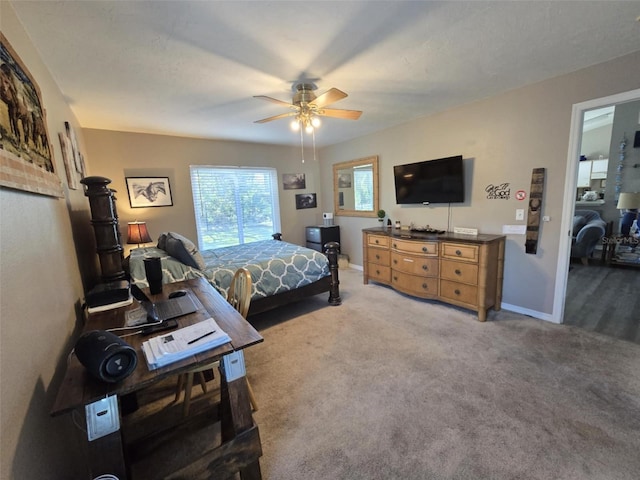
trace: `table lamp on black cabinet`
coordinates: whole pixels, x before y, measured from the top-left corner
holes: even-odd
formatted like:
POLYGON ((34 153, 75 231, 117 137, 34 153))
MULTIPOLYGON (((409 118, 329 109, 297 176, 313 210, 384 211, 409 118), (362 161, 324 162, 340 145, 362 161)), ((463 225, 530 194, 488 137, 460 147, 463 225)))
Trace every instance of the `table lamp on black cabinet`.
POLYGON ((140 222, 137 221, 128 223, 127 238, 128 236, 127 244, 137 244, 139 249, 141 244, 153 242, 147 229, 146 222, 140 222))

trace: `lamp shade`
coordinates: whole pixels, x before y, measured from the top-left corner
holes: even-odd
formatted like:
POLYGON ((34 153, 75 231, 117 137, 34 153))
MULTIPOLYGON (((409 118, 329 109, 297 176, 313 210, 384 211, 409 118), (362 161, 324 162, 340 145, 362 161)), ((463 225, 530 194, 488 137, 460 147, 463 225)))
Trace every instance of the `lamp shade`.
POLYGON ((135 244, 148 243, 152 241, 147 229, 146 222, 139 222, 128 222, 127 243, 130 244, 135 244))
POLYGON ((640 209, 640 192, 633 192, 635 193, 628 192, 620 193, 618 202, 616 208, 620 210, 627 209, 640 209))

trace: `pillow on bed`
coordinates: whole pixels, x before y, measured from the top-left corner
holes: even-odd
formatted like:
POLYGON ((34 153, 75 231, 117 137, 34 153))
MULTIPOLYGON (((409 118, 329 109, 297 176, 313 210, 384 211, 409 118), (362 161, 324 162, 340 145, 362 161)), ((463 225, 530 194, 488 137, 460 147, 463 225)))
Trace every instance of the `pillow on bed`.
POLYGON ((157 244, 157 248, 161 249, 166 251, 166 243, 167 233, 163 233, 159 236, 157 244))
POLYGON ((193 242, 182 236, 174 232, 168 232, 166 235, 165 251, 171 256, 177 259, 186 265, 202 270, 206 269, 206 265, 204 259, 193 242))

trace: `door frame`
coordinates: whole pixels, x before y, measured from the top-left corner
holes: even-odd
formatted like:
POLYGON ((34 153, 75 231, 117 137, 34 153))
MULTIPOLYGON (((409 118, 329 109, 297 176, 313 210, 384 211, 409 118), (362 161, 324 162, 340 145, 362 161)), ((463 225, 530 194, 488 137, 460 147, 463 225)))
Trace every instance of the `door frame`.
POLYGON ((572 108, 571 127, 570 132, 567 163, 565 178, 565 185, 561 228, 561 232, 567 232, 566 237, 561 233, 559 248, 556 279, 562 279, 556 282, 553 311, 551 321, 555 323, 563 323, 570 258, 572 220, 575 206, 575 194, 577 187, 578 166, 582 136, 582 128, 585 111, 608 106, 640 100, 640 88, 635 90, 574 104, 572 108))

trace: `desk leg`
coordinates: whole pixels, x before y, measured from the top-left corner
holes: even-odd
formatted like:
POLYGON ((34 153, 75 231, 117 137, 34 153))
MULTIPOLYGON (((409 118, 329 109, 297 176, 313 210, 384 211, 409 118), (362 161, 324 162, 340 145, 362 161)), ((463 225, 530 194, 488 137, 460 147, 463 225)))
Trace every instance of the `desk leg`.
MULTIPOLYGON (((220 363, 221 379, 221 430, 222 442, 230 441, 254 427, 251 407, 244 366, 244 359, 242 351, 236 351, 224 357, 220 363)), ((242 454, 238 458, 238 469, 242 480, 257 480, 262 479, 259 462, 259 458, 262 454, 261 446, 259 439, 244 446, 242 454)))
POLYGON ((122 436, 122 429, 117 431, 91 441, 90 442, 85 434, 85 441, 87 441, 87 461, 90 471, 91 479, 106 474, 110 474, 115 476, 120 480, 125 480, 128 478, 124 455, 122 436))

